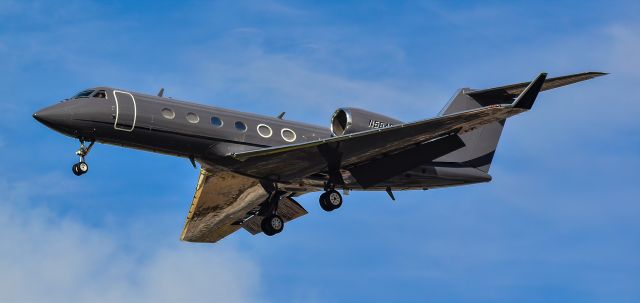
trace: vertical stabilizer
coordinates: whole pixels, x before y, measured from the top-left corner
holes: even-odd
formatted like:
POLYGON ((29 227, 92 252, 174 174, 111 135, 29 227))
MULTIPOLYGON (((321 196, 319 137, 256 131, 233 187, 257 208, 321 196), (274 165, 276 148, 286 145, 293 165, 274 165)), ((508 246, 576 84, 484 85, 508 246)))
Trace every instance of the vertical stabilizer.
MULTIPOLYGON (((506 121, 505 119, 500 121, 491 123, 465 133, 459 135, 466 146, 435 160, 438 162, 452 162, 476 168, 484 172, 488 172, 506 121)), ((475 91, 466 88, 459 90, 443 109, 439 115, 441 116, 482 107, 497 104, 510 104, 514 107, 527 110, 531 109, 538 94, 542 89, 546 79, 546 73, 541 73, 537 78, 526 85, 519 93, 520 94, 507 99, 479 94, 475 91)))
MULTIPOLYGON (((475 167, 484 172, 488 172, 506 120, 501 121, 488 124, 471 131, 459 135, 466 146, 435 160, 435 162, 450 162, 461 163, 467 166, 475 167)), ((482 107, 490 104, 482 103, 466 94, 471 89, 465 88, 459 90, 442 110, 439 115, 441 116, 482 107)))

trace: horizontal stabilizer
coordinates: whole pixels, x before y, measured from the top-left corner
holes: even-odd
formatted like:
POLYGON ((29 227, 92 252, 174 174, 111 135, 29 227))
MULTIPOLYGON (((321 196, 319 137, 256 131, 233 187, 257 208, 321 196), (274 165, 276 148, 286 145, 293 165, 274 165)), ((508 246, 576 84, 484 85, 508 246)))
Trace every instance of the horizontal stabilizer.
MULTIPOLYGON (((521 83, 514 84, 487 89, 477 90, 472 90, 464 93, 479 102, 484 106, 494 104, 503 104, 510 103, 526 89, 531 82, 523 82, 521 83)), ((544 91, 591 79, 600 76, 607 75, 607 73, 599 72, 586 72, 546 79, 541 87, 540 91, 544 91)))

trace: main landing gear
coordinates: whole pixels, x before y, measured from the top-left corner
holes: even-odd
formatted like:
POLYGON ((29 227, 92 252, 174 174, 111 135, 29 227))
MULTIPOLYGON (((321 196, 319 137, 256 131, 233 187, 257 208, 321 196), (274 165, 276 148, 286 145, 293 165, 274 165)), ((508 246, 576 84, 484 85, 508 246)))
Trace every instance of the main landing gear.
POLYGON ((79 157, 79 162, 73 165, 72 167, 72 171, 76 176, 80 176, 88 172, 89 168, 88 164, 85 162, 85 158, 88 154, 93 146, 95 142, 96 141, 90 141, 90 143, 86 148, 85 145, 85 141, 82 139, 80 139, 80 147, 76 153, 79 157))
POLYGON ((264 234, 268 236, 272 236, 279 233, 283 230, 284 224, 284 222, 282 218, 276 214, 271 214, 263 219, 261 223, 261 227, 264 234))
POLYGON ((279 201, 284 193, 276 190, 269 198, 266 205, 261 211, 264 217, 261 222, 261 227, 264 234, 268 236, 273 236, 283 231, 284 225, 284 220, 277 213, 279 201))
POLYGON ((322 209, 328 212, 330 212, 341 207, 343 200, 343 199, 340 193, 334 189, 328 189, 322 194, 321 195, 319 199, 320 205, 322 209))

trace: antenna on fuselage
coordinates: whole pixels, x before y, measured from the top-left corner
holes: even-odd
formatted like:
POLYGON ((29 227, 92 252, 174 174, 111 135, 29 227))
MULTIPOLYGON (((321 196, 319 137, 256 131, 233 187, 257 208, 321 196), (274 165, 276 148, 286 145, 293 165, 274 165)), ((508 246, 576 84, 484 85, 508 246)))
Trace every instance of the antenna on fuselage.
POLYGON ((276 117, 279 119, 283 119, 284 116, 286 112, 282 112, 276 117))
POLYGON ((164 92, 164 88, 161 88, 157 94, 158 97, 163 97, 164 92))
POLYGON ((386 191, 390 198, 394 201, 396 201, 395 197, 392 191, 391 187, 387 186, 386 189, 386 191))

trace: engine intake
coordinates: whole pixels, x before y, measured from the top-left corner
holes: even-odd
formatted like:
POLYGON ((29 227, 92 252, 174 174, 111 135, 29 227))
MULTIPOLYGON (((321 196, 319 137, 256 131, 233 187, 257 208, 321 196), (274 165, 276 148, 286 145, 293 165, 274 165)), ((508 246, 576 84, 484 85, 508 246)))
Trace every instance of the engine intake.
POLYGON ((360 132, 376 128, 383 128, 402 123, 401 121, 379 114, 365 110, 356 108, 340 108, 334 112, 331 121, 331 131, 334 136, 338 136, 360 132))

